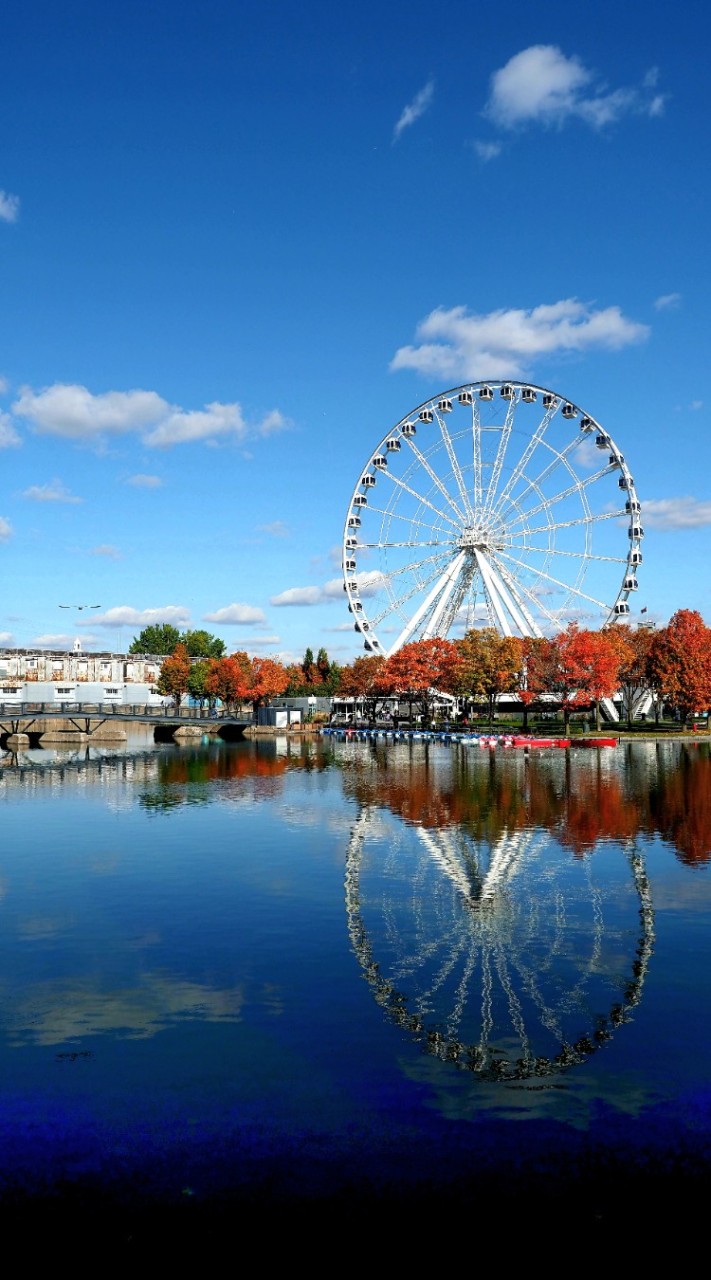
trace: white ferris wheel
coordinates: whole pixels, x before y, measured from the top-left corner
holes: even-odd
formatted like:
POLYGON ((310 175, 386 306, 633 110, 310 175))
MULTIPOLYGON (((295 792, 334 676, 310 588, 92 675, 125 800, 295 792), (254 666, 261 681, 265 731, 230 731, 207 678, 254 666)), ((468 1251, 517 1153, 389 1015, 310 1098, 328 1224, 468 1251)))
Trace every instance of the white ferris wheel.
POLYGON ((380 441, 361 472, 348 507, 343 536, 344 589, 356 631, 362 633, 367 652, 392 654, 408 641, 461 634, 472 627, 490 625, 504 635, 541 636, 561 629, 573 618, 598 626, 630 614, 629 595, 638 589, 636 571, 642 561, 640 505, 627 461, 609 433, 591 416, 560 394, 524 382, 467 383, 428 400, 398 422, 380 441))

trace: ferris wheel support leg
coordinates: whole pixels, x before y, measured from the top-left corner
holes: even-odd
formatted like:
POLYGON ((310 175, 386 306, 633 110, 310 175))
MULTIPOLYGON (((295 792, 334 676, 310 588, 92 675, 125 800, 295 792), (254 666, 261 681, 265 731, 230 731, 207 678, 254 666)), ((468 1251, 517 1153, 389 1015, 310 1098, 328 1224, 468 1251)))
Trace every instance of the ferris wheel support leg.
POLYGON ((487 591, 503 634, 509 636, 513 635, 506 609, 523 635, 528 634, 528 629, 499 574, 496 572, 483 552, 476 548, 474 553, 487 591))
POLYGON ((524 623, 519 623, 522 636, 541 638, 543 634, 540 628, 536 623, 517 590, 509 575, 504 571, 501 565, 498 566, 499 573, 519 611, 524 623))
POLYGON ((407 643, 423 618, 432 606, 439 593, 447 588, 451 584, 453 585, 465 559, 465 552, 460 552, 437 581, 430 592, 389 650, 387 656, 391 656, 407 643))
POLYGON ((453 565, 449 575, 449 579, 442 592, 432 616, 423 633, 423 639, 428 639, 436 636, 445 610, 458 583, 463 565, 464 556, 458 557, 460 563, 455 572, 453 565))

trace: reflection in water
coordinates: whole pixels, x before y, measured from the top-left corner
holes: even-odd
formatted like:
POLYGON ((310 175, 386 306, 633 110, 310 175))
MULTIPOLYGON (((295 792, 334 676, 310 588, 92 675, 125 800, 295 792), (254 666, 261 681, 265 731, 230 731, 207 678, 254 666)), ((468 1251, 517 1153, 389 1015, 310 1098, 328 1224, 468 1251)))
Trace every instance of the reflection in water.
POLYGON ((454 775, 431 770, 428 761, 410 762, 407 779, 391 777, 391 759, 383 776, 379 760, 362 761, 354 785, 361 809, 352 831, 346 867, 346 903, 351 943, 379 1005, 428 1052, 490 1080, 523 1080, 552 1074, 582 1062, 608 1041, 640 1000, 654 942, 654 914, 643 857, 633 840, 637 816, 619 778, 585 762, 572 779, 570 760, 559 770, 550 762, 524 763, 508 756, 499 763, 479 762, 467 788, 454 775))

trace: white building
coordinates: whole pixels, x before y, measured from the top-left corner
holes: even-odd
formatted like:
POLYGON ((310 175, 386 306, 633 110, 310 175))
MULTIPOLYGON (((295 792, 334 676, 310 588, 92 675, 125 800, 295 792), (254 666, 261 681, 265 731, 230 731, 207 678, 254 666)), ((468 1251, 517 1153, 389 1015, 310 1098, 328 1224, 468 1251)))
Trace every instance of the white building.
POLYGON ((161 705, 164 699, 154 691, 163 660, 163 656, 83 652, 77 640, 72 651, 17 649, 0 649, 0 703, 8 707, 23 703, 85 703, 89 704, 110 703, 125 705, 161 705))

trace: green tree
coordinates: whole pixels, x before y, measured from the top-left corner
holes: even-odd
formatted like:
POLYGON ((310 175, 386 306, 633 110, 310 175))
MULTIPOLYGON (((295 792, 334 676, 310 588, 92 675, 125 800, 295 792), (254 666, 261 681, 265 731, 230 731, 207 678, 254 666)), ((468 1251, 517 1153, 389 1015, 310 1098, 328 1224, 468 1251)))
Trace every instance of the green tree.
POLYGON ((210 667, 210 663, 206 660, 191 663, 188 680, 187 693, 202 706, 205 701, 210 701, 210 694, 206 688, 205 683, 210 667))
POLYGON ((219 658, 224 655, 226 648, 225 642, 221 639, 202 629, 196 630, 187 630, 180 638, 185 645, 188 653, 191 657, 208 658, 219 658))
POLYGON ((127 652, 134 654, 173 655, 176 647, 181 641, 181 636, 179 630, 171 624, 155 624, 144 628, 138 636, 134 638, 127 652))

